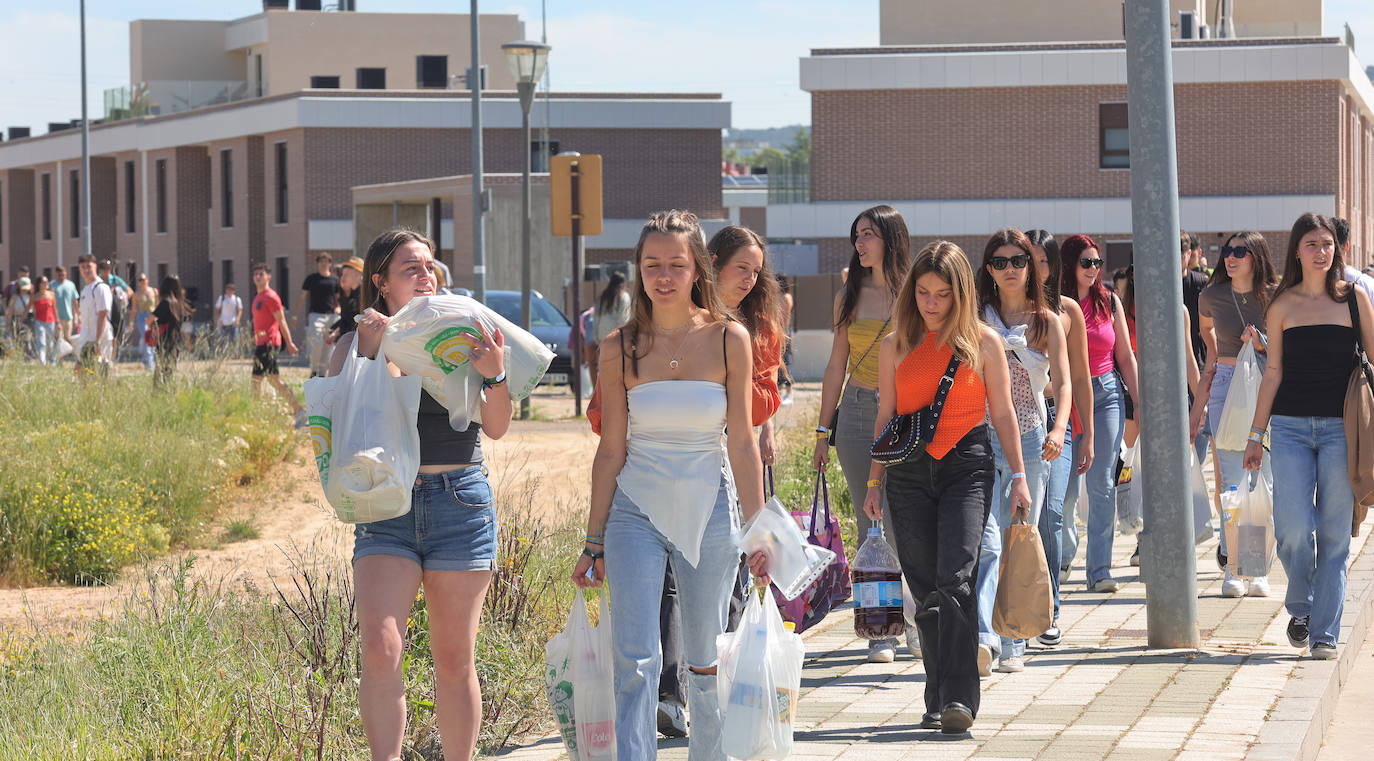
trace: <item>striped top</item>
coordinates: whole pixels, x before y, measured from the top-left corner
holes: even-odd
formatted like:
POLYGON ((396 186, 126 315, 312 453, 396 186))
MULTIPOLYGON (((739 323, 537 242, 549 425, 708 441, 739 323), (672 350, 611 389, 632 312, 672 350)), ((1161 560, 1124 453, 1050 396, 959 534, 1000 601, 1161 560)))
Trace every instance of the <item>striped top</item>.
MULTIPOLYGON (((953 353, 951 348, 938 341, 934 332, 928 332, 925 339, 901 360, 895 372, 896 414, 908 414, 933 403, 940 380, 948 366, 953 353)), ((966 363, 961 363, 956 371, 954 384, 947 397, 933 440, 927 444, 926 451, 935 459, 940 459, 970 431, 984 420, 987 401, 986 388, 980 375, 966 363)))

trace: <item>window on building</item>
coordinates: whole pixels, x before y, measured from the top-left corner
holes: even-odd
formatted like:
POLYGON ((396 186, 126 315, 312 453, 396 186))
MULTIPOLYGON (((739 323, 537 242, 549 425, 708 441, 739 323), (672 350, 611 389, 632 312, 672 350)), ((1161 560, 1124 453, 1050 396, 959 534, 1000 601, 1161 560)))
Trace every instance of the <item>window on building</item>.
POLYGON ((133 161, 125 161, 124 166, 125 179, 124 188, 125 220, 126 233, 136 233, 135 206, 135 178, 133 161))
POLYGON ((157 266, 157 282, 159 285, 168 278, 169 270, 169 265, 164 262, 159 262, 157 266))
POLYGON ((79 238, 81 234, 81 180, 79 170, 72 169, 69 173, 70 196, 69 217, 70 238, 79 238))
POLYGON ((310 80, 310 87, 314 89, 340 89, 340 76, 312 76, 310 80))
POLYGON ((447 88, 448 84, 447 56, 439 55, 422 55, 416 57, 417 63, 417 88, 447 88))
MULTIPOLYGON (((166 159, 157 159, 155 163, 156 226, 156 233, 167 233, 167 170, 166 159)), ((161 272, 159 276, 159 283, 165 275, 161 272)))
POLYGON ((358 68, 356 71, 356 89, 386 89, 386 68, 358 68))
POLYGON ((549 171, 549 159, 559 153, 560 145, 558 140, 549 140, 546 147, 545 141, 537 139, 530 143, 532 172, 541 173, 549 171))
POLYGON ((220 160, 222 223, 222 227, 229 228, 233 227, 234 222, 232 170, 232 149, 225 149, 220 152, 220 160))
POLYGON ((289 278, 290 273, 289 262, 289 257, 281 256, 276 259, 277 269, 274 279, 277 285, 275 289, 280 297, 284 309, 289 309, 289 297, 290 293, 289 278))
POLYGON ((276 223, 283 224, 288 222, 287 168, 287 147, 285 142, 277 142, 275 146, 276 192, 276 223))
POLYGON ((40 187, 40 193, 42 237, 45 240, 52 240, 51 217, 51 174, 45 173, 41 176, 40 187))
POLYGON ((234 283, 234 261, 231 259, 223 259, 222 266, 220 290, 222 292, 225 285, 234 283))
POLYGON ((1099 167, 1104 169, 1109 168, 1130 168, 1129 148, 1129 138, 1126 103, 1100 103, 1099 108, 1099 167))

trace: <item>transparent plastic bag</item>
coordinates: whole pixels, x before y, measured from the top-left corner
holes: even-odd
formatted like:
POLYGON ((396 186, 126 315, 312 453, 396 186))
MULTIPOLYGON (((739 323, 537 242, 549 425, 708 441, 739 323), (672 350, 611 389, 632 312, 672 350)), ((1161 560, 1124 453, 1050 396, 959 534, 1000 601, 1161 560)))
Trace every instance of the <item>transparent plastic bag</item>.
POLYGON ((1214 445, 1219 449, 1231 451, 1241 451, 1245 449, 1257 402, 1262 373, 1252 343, 1247 342, 1239 352, 1217 429, 1213 435, 1214 445))
POLYGON ((767 570, 778 590, 786 600, 793 600, 803 593, 835 559, 835 553, 825 548, 810 543, 790 514, 775 495, 765 503, 764 509, 758 512, 747 526, 740 541, 742 548, 747 555, 761 550, 768 558, 767 570))
POLYGON ((582 618, 585 628, 575 629, 571 644, 572 662, 572 697, 578 758, 582 761, 616 761, 615 715, 616 711, 613 682, 613 657, 611 633, 611 615, 608 607, 607 596, 603 588, 600 593, 600 613, 597 626, 591 628, 584 611, 582 618))
POLYGON ((782 759, 791 754, 793 729, 805 650, 800 636, 786 630, 776 606, 762 604, 759 593, 751 592, 744 612, 735 632, 722 634, 717 637, 717 690, 722 718, 722 749, 727 756, 737 759, 782 759))
POLYGON ((1115 494, 1117 515, 1117 529, 1122 534, 1128 536, 1140 533, 1144 526, 1143 511, 1142 481, 1140 475, 1140 441, 1135 446, 1124 447, 1121 456, 1123 466, 1117 485, 1115 494))
POLYGON ((1241 484, 1239 506, 1236 517, 1235 548, 1232 552, 1236 557, 1234 575, 1244 578, 1252 578, 1267 575, 1276 557, 1276 539, 1273 517, 1272 476, 1266 458, 1264 465, 1258 473, 1247 473, 1241 484))

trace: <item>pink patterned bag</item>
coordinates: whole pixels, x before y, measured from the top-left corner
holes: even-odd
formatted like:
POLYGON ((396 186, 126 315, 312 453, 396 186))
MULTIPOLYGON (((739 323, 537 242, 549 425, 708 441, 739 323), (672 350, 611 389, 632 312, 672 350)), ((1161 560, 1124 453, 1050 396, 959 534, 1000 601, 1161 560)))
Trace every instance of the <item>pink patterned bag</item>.
MULTIPOLYGON (((811 511, 792 511, 791 515, 798 522, 810 543, 829 550, 835 554, 835 559, 809 588, 794 600, 786 600, 775 587, 773 593, 783 618, 794 623, 796 632, 800 633, 818 623, 834 608, 850 599, 851 589, 849 566, 838 521, 830 511, 827 483, 823 471, 818 471, 811 511)), ((768 475, 770 494, 773 490, 772 469, 770 465, 768 475)))

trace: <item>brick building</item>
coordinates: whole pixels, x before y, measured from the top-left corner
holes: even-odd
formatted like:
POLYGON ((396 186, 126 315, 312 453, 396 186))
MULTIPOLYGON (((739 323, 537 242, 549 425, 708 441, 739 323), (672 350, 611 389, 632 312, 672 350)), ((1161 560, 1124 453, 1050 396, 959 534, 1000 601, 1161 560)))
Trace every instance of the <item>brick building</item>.
MULTIPOLYGON (((301 12, 266 12, 232 22, 132 22, 132 96, 114 96, 115 109, 90 131, 93 252, 156 278, 175 272, 205 306, 231 280, 244 289, 252 264, 266 262, 288 307, 319 250, 344 258, 354 251, 353 187, 464 174, 471 172, 470 92, 425 83, 426 67, 443 57, 449 70, 467 59, 467 16, 301 12), (150 84, 153 70, 200 77, 182 90, 211 96, 179 110, 155 94, 177 88, 150 84), (338 72, 379 68, 384 89, 341 89, 338 72), (187 63, 179 68, 157 44, 183 32, 196 42, 176 49, 187 63), (428 53, 392 61, 371 52, 388 47, 428 53), (448 48, 427 48, 429 36, 443 37, 448 48), (367 46, 348 42, 363 30, 370 36, 367 46), (414 65, 416 86, 407 78, 414 65)), ((643 218, 669 205, 693 210, 706 219, 724 217, 718 171, 722 128, 729 126, 730 108, 717 94, 554 94, 533 108, 534 145, 524 145, 519 104, 499 45, 523 35, 523 27, 513 15, 482 19, 489 84, 504 88, 483 93, 484 171, 495 173, 521 172, 526 151, 541 156, 540 128, 547 117, 550 149, 603 154, 606 232, 586 241, 589 262, 628 258, 643 218)), ((25 264, 38 273, 73 264, 80 253, 81 145, 76 129, 0 142, 0 281, 25 264)), ((443 204, 430 230, 438 229, 442 259, 454 265, 452 204, 443 204)), ((518 252, 520 242, 488 234, 487 260, 518 252)), ((471 258, 453 273, 458 286, 471 282, 471 258)), ((456 231, 461 240, 470 237, 470 227, 456 231)))
MULTIPOLYGON (((881 48, 817 49, 800 61, 800 86, 812 96, 811 202, 768 206, 769 238, 815 241, 818 272, 835 272, 849 261, 848 227, 858 211, 877 203, 891 203, 904 214, 916 243, 944 236, 979 254, 991 231, 1001 226, 1044 227, 1058 235, 1085 232, 1103 241, 1111 267, 1129 262, 1131 232, 1125 50, 1118 4, 1067 0, 1051 14, 1040 0, 992 0, 979 3, 996 23, 971 23, 965 4, 883 1, 881 48)), ((1222 39, 1175 39, 1173 55, 1181 225, 1215 248, 1228 232, 1246 228, 1264 231, 1281 256, 1293 220, 1307 210, 1350 218, 1355 264, 1374 264, 1374 218, 1369 187, 1374 173, 1374 87, 1345 40, 1321 37, 1321 0, 1241 3, 1230 28, 1244 36, 1222 39)), ((1195 32, 1205 4, 1174 0, 1181 18, 1175 36, 1195 32)))

